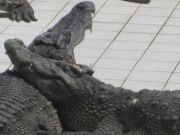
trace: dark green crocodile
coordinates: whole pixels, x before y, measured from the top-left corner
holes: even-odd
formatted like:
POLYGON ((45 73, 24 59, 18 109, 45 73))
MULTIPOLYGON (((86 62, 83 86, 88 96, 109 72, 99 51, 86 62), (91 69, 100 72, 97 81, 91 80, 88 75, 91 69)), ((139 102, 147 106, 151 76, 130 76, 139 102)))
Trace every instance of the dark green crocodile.
POLYGON ((5 45, 7 53, 15 67, 24 79, 32 85, 34 86, 53 103, 58 112, 63 128, 63 135, 180 135, 180 91, 174 91, 142 90, 139 92, 134 92, 130 90, 121 88, 116 88, 111 85, 102 82, 87 74, 76 74, 76 71, 72 77, 72 73, 68 71, 73 69, 72 66, 61 61, 45 58, 38 54, 31 51, 20 42, 17 40, 6 40, 5 45))

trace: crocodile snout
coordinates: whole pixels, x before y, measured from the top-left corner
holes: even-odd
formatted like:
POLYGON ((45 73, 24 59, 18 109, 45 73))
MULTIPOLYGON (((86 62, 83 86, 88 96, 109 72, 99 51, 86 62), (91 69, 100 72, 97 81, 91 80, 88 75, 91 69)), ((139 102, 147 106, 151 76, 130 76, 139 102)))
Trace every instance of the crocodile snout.
POLYGON ((12 50, 16 50, 14 49, 20 46, 22 47, 22 46, 26 47, 25 46, 22 40, 15 38, 17 39, 9 39, 4 42, 4 46, 7 52, 15 52, 12 50))

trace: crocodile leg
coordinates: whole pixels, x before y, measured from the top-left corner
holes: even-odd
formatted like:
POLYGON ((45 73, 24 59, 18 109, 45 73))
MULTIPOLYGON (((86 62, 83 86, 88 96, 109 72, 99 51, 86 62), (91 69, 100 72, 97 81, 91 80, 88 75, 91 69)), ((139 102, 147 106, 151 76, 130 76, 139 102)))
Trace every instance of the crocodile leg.
POLYGON ((7 11, 9 13, 9 17, 12 21, 16 21, 19 22, 23 20, 23 21, 28 22, 33 21, 37 21, 37 20, 34 15, 34 11, 30 4, 27 0, 0 0, 0 10, 7 11))

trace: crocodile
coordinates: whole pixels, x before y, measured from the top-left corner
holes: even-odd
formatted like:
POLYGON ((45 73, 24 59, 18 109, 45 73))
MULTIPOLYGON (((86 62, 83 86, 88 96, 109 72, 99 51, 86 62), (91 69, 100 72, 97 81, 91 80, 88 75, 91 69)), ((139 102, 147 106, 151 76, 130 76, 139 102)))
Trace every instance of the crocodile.
POLYGON ((16 21, 18 22, 22 21, 22 20, 26 22, 37 21, 36 17, 34 15, 34 11, 30 4, 27 0, 0 0, 0 10, 7 11, 9 13, 9 17, 12 21, 16 21))
POLYGON ((95 6, 93 2, 89 1, 84 1, 75 5, 70 12, 61 19, 51 28, 45 32, 36 37, 33 41, 29 46, 30 50, 39 54, 40 54, 45 57, 59 60, 63 60, 69 63, 74 63, 75 65, 74 53, 73 51, 74 47, 78 45, 84 38, 86 29, 90 29, 92 32, 92 14, 95 14, 95 6))
MULTIPOLYGON (((77 74, 77 72, 68 72, 71 70, 75 70, 69 64, 62 61, 46 58, 34 52, 30 51, 27 47, 17 40, 10 39, 5 42, 5 48, 8 56, 21 76, 30 84, 40 91, 48 100, 52 101, 53 105, 57 110, 63 129, 62 135, 180 135, 180 91, 177 90, 173 91, 168 91, 151 90, 145 89, 138 92, 134 92, 131 90, 113 86, 109 84, 106 84, 88 74, 77 74)), ((49 135, 54 135, 50 131, 49 135)))
MULTIPOLYGON (((61 19, 51 28, 45 32, 36 37, 29 46, 30 50, 39 54, 47 58, 49 58, 59 60, 63 60, 68 63, 75 64, 75 59, 73 50, 79 43, 83 41, 85 35, 85 31, 89 28, 91 32, 92 30, 92 18, 93 20, 92 14, 95 14, 96 9, 94 3, 90 1, 84 1, 75 5, 70 12, 61 19)), ((148 1, 151 2, 148 0, 124 0, 127 1, 139 3, 148 3, 144 1, 148 1)), ((83 65, 81 65, 81 68, 83 68, 83 65)))
MULTIPOLYGON (((3 81, 4 76, 0 76, 3 86, 1 87, 0 93, 9 90, 4 96, 2 93, 2 98, 7 97, 5 102, 1 101, 0 102, 2 106, 8 104, 11 108, 12 113, 6 115, 12 115, 7 120, 7 116, 3 114, 2 120, 0 124, 1 124, 6 120, 2 126, 2 130, 0 132, 3 135, 23 135, 27 134, 36 135, 46 135, 49 131, 55 135, 60 135, 61 131, 61 126, 58 118, 54 109, 51 105, 51 102, 44 98, 37 90, 33 88, 29 88, 28 91, 24 91, 28 88, 25 87, 31 87, 27 83, 20 79, 20 76, 6 76, 6 82, 3 81), (12 98, 13 95, 16 99, 16 95, 19 98, 22 94, 23 98, 16 102, 12 98), (29 102, 32 107, 27 105, 28 110, 22 111, 27 108, 21 104, 27 104, 25 102, 29 102), (13 85, 7 85, 8 80, 13 85), (28 124, 33 126, 27 127, 28 124), (34 97, 31 97, 32 92, 34 97), (15 94, 13 92, 17 90, 15 94), (25 96, 23 92, 26 92, 25 96), (24 100, 27 98, 28 101, 24 100), (20 113, 17 115, 18 111, 20 113), (43 118, 46 116, 48 118, 43 118), (42 126, 45 127, 46 128, 42 128, 42 126), (10 99, 11 105, 9 102, 10 99), (30 94, 26 94, 28 92, 30 94), (15 107, 17 107, 17 111, 15 107), (14 113, 15 110, 15 115, 14 113)), ((57 33, 64 36, 63 40, 69 40, 70 42, 66 42, 67 48, 65 53, 70 49, 77 45, 81 41, 83 40, 86 29, 92 29, 92 18, 91 13, 95 14, 95 5, 91 2, 84 2, 78 4, 72 10, 69 16, 64 17, 64 23, 67 30, 62 31, 61 27, 63 22, 61 21, 52 29, 53 31, 61 28, 57 33), (65 33, 66 31, 66 38, 68 34, 70 39, 65 38, 65 33), (79 19, 79 15, 85 16, 83 18, 79 19), (71 20, 72 16, 76 18, 71 20), (77 36, 75 35, 79 35, 79 39, 77 36), (77 32, 75 31, 80 30, 77 32)), ((36 44, 38 42, 36 37, 33 47, 37 52, 36 44)), ((16 73, 16 69, 13 69, 13 71, 9 71, 9 73, 14 74, 16 73)), ((61 49, 66 47, 58 43, 61 49)), ((21 1, 17 1, 16 5, 22 4, 21 1)), ((7 109, 2 113, 7 113, 10 111, 7 109)), ((20 43, 22 44, 21 40, 15 39, 20 43)), ((42 43, 42 40, 40 41, 40 38, 37 39, 42 43)), ((72 64, 72 68, 76 68, 73 66, 72 64)), ((60 43, 59 38, 58 41, 60 43)), ((46 44, 48 43, 43 42, 46 44)), ((1 114, 2 109, 0 113, 1 114)))
POLYGON ((62 130, 61 127, 57 113, 57 112, 52 105, 52 103, 46 98, 36 89, 23 80, 17 72, 11 71, 4 71, 6 72, 0 74, 0 135, 47 135, 44 133, 49 132, 50 132, 54 134, 55 135, 61 135, 62 130))

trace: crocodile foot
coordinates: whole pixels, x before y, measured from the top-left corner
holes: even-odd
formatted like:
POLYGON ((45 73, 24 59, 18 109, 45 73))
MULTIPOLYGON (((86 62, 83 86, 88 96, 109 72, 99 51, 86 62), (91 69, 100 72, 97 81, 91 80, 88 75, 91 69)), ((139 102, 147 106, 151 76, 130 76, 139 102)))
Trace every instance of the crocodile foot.
POLYGON ((26 22, 37 21, 37 20, 34 15, 34 11, 32 7, 31 6, 28 1, 24 1, 22 5, 18 6, 14 6, 13 4, 8 5, 7 10, 9 14, 9 18, 13 21, 18 21, 16 22, 24 21, 26 22))

